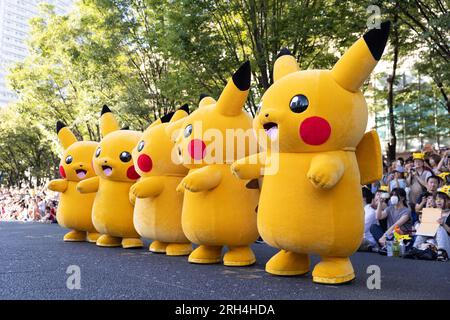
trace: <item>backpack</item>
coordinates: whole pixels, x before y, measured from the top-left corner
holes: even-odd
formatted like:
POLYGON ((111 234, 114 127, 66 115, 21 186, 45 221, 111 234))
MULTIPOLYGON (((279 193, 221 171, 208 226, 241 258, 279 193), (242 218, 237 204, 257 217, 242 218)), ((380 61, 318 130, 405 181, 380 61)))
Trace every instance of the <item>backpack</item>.
POLYGON ((410 259, 427 260, 436 260, 437 258, 437 253, 434 247, 429 246, 429 247, 424 250, 421 250, 414 247, 410 250, 404 255, 404 258, 410 259))

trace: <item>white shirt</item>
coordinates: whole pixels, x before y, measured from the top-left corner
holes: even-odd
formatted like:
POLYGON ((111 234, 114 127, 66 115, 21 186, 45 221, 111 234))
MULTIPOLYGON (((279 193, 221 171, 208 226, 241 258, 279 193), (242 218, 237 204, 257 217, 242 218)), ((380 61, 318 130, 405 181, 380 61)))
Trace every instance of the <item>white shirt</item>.
POLYGON ((375 209, 370 205, 372 204, 368 204, 364 207, 365 215, 365 222, 364 235, 364 239, 365 239, 370 242, 374 245, 376 245, 376 241, 370 232, 370 227, 374 224, 378 224, 378 222, 376 218, 376 209, 375 209))
POLYGON ((44 215, 45 215, 46 204, 45 200, 41 200, 38 204, 39 211, 41 216, 44 215))

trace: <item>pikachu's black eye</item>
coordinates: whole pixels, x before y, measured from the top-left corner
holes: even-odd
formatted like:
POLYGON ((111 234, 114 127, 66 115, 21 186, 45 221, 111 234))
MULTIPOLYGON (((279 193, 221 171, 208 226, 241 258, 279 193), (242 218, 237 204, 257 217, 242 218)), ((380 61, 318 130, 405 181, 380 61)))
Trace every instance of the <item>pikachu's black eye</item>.
POLYGON ((120 160, 123 162, 128 162, 130 161, 132 157, 130 153, 126 151, 125 151, 120 154, 120 160))
POLYGON ((137 148, 138 152, 142 151, 144 147, 145 143, 144 141, 140 141, 137 148))
POLYGON ((72 163, 73 159, 73 157, 69 155, 69 156, 66 157, 65 162, 67 164, 68 164, 72 163))
POLYGON ((192 132, 192 124, 190 124, 187 126, 186 127, 184 131, 184 137, 186 137, 186 138, 190 136, 192 132))
POLYGON ((301 113, 305 111, 308 108, 309 102, 306 96, 302 94, 300 94, 293 97, 290 102, 290 110, 296 113, 301 113))
POLYGON ((101 152, 101 148, 99 147, 98 147, 95 153, 95 157, 98 158, 99 157, 101 152))

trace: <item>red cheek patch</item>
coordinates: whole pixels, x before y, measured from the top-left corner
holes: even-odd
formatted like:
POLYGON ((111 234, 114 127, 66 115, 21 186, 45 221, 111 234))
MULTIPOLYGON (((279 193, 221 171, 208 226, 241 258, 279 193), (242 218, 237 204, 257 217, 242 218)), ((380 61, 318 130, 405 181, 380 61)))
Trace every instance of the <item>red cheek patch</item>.
POLYGON ((303 141, 307 144, 312 145, 320 145, 326 142, 329 138, 331 134, 331 127, 329 123, 324 119, 320 117, 311 117, 304 120, 301 124, 299 130, 300 136, 303 141))
POLYGON ((190 141, 188 145, 188 151, 192 159, 196 160, 200 160, 204 158, 205 148, 206 150, 206 145, 202 140, 198 139, 194 139, 190 141))
POLYGON ((60 165, 59 170, 60 175, 62 178, 66 178, 66 174, 64 169, 62 165, 61 167, 60 165))
POLYGON ((145 154, 141 154, 138 158, 137 164, 138 164, 139 169, 140 169, 145 172, 148 172, 152 170, 152 161, 151 157, 145 154))
POLYGON ((140 178, 140 176, 136 171, 134 165, 130 167, 129 167, 127 171, 127 177, 132 180, 136 180, 140 178))

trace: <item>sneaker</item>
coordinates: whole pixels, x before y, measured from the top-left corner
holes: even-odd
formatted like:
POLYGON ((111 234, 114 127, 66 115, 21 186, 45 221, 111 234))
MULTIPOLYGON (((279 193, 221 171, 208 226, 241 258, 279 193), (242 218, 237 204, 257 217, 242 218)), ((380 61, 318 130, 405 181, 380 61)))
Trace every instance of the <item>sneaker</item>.
POLYGON ((444 262, 448 260, 448 255, 446 251, 447 250, 441 249, 439 249, 437 253, 438 253, 436 260, 439 261, 444 262))
POLYGON ((384 246, 378 250, 378 253, 381 255, 387 256, 387 250, 386 246, 384 246))
POLYGON ((379 251, 379 247, 377 246, 372 246, 370 247, 369 248, 369 252, 378 253, 379 251))

